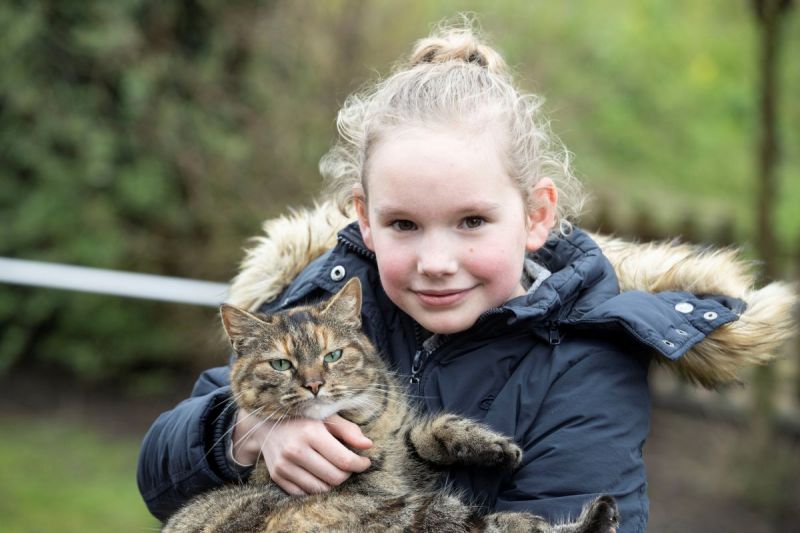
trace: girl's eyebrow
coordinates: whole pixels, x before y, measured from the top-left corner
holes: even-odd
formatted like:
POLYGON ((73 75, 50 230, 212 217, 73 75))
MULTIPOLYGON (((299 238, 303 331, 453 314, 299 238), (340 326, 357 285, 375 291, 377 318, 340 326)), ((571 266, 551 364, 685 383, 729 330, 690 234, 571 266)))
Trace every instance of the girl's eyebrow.
POLYGON ((471 213, 478 213, 489 212, 499 210, 503 208, 502 204, 496 202, 482 201, 471 203, 458 208, 458 212, 466 214, 471 213))
MULTIPOLYGON (((453 207, 451 211, 460 215, 465 215, 479 213, 492 212, 503 209, 503 205, 497 202, 483 201, 477 201, 470 203, 453 207)), ((409 209, 401 206, 386 205, 388 206, 380 206, 375 208, 375 213, 378 217, 385 218, 389 218, 400 217, 409 215, 409 209)))

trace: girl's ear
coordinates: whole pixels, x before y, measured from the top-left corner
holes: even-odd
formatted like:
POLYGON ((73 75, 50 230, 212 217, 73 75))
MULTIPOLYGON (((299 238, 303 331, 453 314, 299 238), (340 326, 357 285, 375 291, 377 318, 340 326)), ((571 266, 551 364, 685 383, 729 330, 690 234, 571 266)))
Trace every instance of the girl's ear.
POLYGON ((357 216, 359 226, 362 237, 367 248, 374 251, 373 242, 371 232, 371 228, 368 217, 366 196, 362 186, 360 183, 353 186, 353 201, 357 216))
POLYGON ((531 193, 528 209, 528 234, 526 242, 526 251, 535 252, 544 245, 555 223, 558 194, 555 184, 550 178, 542 178, 534 187, 531 193))

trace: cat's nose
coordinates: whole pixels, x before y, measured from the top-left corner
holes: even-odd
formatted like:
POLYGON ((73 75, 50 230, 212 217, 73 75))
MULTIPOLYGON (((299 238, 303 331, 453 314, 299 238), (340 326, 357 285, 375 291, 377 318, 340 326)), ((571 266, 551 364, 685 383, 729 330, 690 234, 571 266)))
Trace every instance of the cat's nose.
POLYGON ((324 385, 324 381, 318 380, 312 380, 314 381, 309 381, 304 384, 304 387, 311 391, 316 397, 320 388, 324 385))

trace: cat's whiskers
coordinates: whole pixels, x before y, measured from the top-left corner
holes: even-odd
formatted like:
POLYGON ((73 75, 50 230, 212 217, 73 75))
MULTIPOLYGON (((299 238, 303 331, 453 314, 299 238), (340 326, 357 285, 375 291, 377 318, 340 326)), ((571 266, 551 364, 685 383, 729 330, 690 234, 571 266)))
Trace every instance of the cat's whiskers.
POLYGON ((226 405, 225 406, 217 417, 213 421, 214 424, 219 421, 220 418, 227 413, 229 408, 233 407, 237 407, 237 402, 240 397, 245 393, 241 392, 235 395, 232 395, 232 397, 225 401, 226 405))
POLYGON ((281 424, 288 416, 288 412, 280 415, 277 420, 274 420, 272 426, 269 431, 263 438, 260 444, 260 448, 264 448, 265 444, 272 434, 277 426, 281 424))
MULTIPOLYGON (((219 444, 221 442, 230 435, 232 435, 235 428, 237 424, 232 424, 213 444, 209 449, 203 456, 200 460, 205 461, 211 453, 219 444)), ((232 406, 236 407, 236 404, 233 402, 229 402, 223 410, 223 414, 232 406)), ((256 410, 251 413, 256 413, 264 409, 263 407, 256 410)), ((221 413, 216 420, 218 420, 222 415, 221 413)))
POLYGON ((260 407, 259 409, 249 412, 247 416, 238 421, 233 425, 232 429, 240 424, 244 423, 245 421, 254 416, 258 419, 258 422, 241 437, 235 441, 232 441, 232 446, 237 447, 244 441, 248 439, 253 433, 262 427, 265 423, 269 421, 269 417, 263 417, 259 416, 266 407, 260 407))

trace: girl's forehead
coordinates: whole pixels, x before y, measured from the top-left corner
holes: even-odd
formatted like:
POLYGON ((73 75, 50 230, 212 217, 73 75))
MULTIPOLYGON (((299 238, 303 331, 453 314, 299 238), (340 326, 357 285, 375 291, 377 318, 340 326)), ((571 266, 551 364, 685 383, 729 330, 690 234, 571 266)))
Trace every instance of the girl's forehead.
POLYGON ((487 189, 513 184, 505 164, 500 144, 493 135, 465 132, 455 129, 430 129, 414 128, 399 131, 378 143, 371 155, 367 178, 370 194, 379 189, 392 189, 423 188, 430 192, 444 188, 452 194, 458 189, 462 194, 471 191, 481 192, 487 189))
POLYGON ((493 135, 466 132, 451 128, 443 129, 414 128, 401 130, 392 135, 385 136, 373 149, 370 159, 370 174, 391 172, 402 173, 421 173, 432 172, 440 175, 445 170, 462 171, 478 164, 484 171, 493 170, 503 170, 501 145, 493 135))
POLYGON ((451 139, 424 137, 396 139, 386 144, 383 150, 377 153, 368 178, 367 200, 372 214, 389 218, 411 213, 427 213, 433 216, 469 215, 505 209, 524 202, 521 192, 510 178, 497 153, 483 145, 475 146, 451 139))

